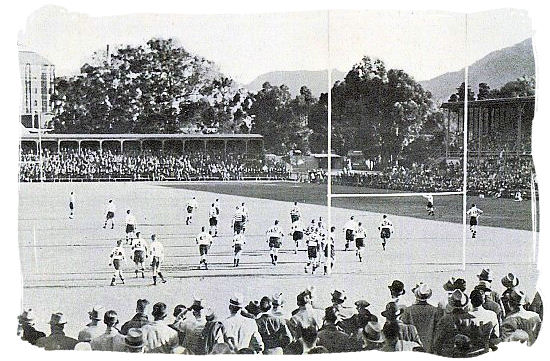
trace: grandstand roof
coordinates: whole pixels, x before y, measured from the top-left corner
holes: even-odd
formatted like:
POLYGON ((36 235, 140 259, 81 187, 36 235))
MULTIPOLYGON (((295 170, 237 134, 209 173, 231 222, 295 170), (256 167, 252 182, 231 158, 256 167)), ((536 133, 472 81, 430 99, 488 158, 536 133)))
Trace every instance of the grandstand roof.
MULTIPOLYGON (((264 136, 257 134, 66 134, 45 133, 41 134, 42 140, 116 140, 149 140, 153 139, 164 140, 233 140, 256 139, 262 139, 264 136)), ((37 140, 39 136, 36 132, 29 134, 21 134, 21 140, 37 140)))
MULTIPOLYGON (((535 96, 528 96, 524 97, 504 98, 468 101, 468 106, 471 107, 481 106, 488 105, 507 105, 517 103, 529 103, 535 101, 535 96)), ((456 102, 446 102, 441 105, 442 108, 455 108, 464 106, 464 101, 458 101, 456 102)))
POLYGON ((20 64, 28 64, 26 63, 33 64, 48 65, 52 65, 52 62, 51 62, 47 59, 41 55, 35 52, 29 51, 19 51, 19 60, 20 64))

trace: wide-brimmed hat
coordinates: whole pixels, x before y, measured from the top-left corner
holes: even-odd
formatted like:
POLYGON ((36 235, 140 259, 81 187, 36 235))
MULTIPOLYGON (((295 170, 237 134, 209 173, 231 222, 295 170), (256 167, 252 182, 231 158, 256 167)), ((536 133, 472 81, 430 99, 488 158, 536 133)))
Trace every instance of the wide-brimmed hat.
POLYGON ((138 299, 136 303, 136 306, 137 310, 144 312, 145 310, 149 304, 149 301, 146 299, 138 299))
POLYGON ((275 306, 280 306, 284 304, 283 293, 275 293, 272 297, 272 305, 275 306))
POLYGON ((367 341, 374 343, 383 343, 384 341, 384 337, 382 333, 381 327, 378 322, 373 322, 371 321, 367 323, 367 324, 363 329, 363 334, 367 341))
POLYGON ((101 319, 100 314, 103 311, 104 307, 99 305, 95 305, 88 313, 89 317, 94 320, 99 320, 101 319))
POLYGON ((163 318, 167 316, 167 305, 161 302, 158 302, 153 305, 153 309, 151 314, 156 318, 163 318))
POLYGON ((344 302, 347 298, 347 297, 344 290, 334 290, 331 294, 332 298, 332 302, 333 301, 340 303, 344 302))
POLYGON ((388 287, 393 294, 401 295, 405 294, 404 283, 398 280, 394 280, 391 285, 388 286, 388 287))
POLYGON ((211 321, 215 320, 216 316, 216 315, 213 309, 209 307, 207 307, 204 312, 206 321, 211 321))
POLYGON ((192 304, 189 308, 194 311, 199 311, 203 309, 204 308, 203 303, 202 305, 203 300, 197 297, 195 297, 192 304))
POLYGON ((381 315, 386 318, 392 319, 396 319, 398 317, 403 313, 403 309, 400 307, 394 302, 389 302, 386 306, 385 310, 381 312, 381 315))
POLYGON ((59 312, 57 313, 53 313, 49 322, 50 325, 63 325, 67 323, 67 322, 63 313, 59 312))
POLYGON ((423 283, 418 283, 412 290, 412 291, 417 299, 421 300, 425 300, 429 299, 432 295, 432 289, 427 285, 423 283))
POLYGON ((444 289, 448 292, 452 292, 455 290, 459 289, 464 292, 466 289, 466 282, 464 279, 460 278, 451 277, 443 286, 444 289))
POLYGON ((367 308, 371 305, 370 304, 368 301, 364 300, 359 300, 354 303, 357 308, 367 308))
POLYGON ((509 288, 513 288, 518 286, 519 284, 519 279, 511 273, 508 273, 506 276, 501 279, 501 282, 504 287, 509 288))
POLYGON ((257 300, 252 300, 245 306, 245 310, 249 313, 253 315, 257 315, 262 312, 261 311, 260 306, 260 302, 257 300))
POLYGON ((490 277, 490 270, 488 269, 482 269, 482 270, 478 276, 477 274, 478 279, 481 281, 492 282, 492 281, 490 277))
POLYGON ((513 290, 509 293, 508 300, 509 302, 513 304, 520 305, 520 306, 525 304, 526 302, 526 297, 524 292, 519 290, 513 290))
POLYGON ((140 348, 144 347, 144 343, 143 334, 142 330, 141 330, 137 328, 133 328, 129 329, 126 336, 125 337, 125 343, 126 347, 131 348, 140 348))
POLYGON ((457 289, 449 296, 448 300, 449 306, 453 307, 454 308, 461 308, 465 307, 468 303, 469 299, 467 295, 461 290, 457 289))
POLYGON ((230 298, 229 303, 232 306, 242 308, 243 306, 243 300, 244 296, 242 294, 236 293, 230 298))
POLYGON ((475 286, 474 289, 484 292, 488 292, 491 291, 490 285, 489 285, 487 281, 485 281, 481 280, 478 285, 475 286))

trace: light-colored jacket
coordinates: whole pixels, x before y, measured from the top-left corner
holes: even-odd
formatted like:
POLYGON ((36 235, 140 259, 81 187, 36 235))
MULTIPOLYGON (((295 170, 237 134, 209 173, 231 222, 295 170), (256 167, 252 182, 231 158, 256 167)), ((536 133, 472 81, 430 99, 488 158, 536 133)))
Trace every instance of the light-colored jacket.
POLYGON ((107 330, 101 335, 91 340, 90 345, 92 350, 97 351, 117 351, 121 352, 125 350, 125 340, 124 336, 120 334, 118 330, 114 328, 107 328, 107 330))
POLYGON ((145 343, 145 351, 152 353, 172 353, 173 349, 179 345, 178 333, 163 320, 158 320, 143 326, 142 330, 145 343))
POLYGON ((250 348, 260 353, 264 347, 263 342, 256 323, 255 320, 245 317, 239 312, 235 314, 230 316, 222 322, 225 329, 225 338, 229 344, 233 345, 236 350, 239 350, 245 348, 250 348))

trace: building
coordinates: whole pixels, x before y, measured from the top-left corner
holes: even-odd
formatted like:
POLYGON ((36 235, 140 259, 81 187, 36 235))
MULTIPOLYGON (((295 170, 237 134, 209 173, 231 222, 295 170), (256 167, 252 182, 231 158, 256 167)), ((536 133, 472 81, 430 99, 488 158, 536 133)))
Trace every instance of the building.
POLYGON ((48 60, 42 56, 32 51, 19 51, 19 62, 22 94, 21 98, 20 117, 21 124, 29 131, 35 131, 39 128, 46 128, 53 116, 52 111, 51 97, 54 91, 55 71, 55 66, 48 60))

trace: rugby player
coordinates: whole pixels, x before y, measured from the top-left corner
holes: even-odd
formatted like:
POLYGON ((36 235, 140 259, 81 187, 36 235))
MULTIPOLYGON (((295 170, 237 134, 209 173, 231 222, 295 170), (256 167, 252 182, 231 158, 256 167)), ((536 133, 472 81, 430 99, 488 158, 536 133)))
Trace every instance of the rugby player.
POLYGON ((278 257, 278 251, 282 244, 282 239, 284 236, 284 234, 279 226, 279 221, 275 219, 274 225, 269 228, 266 233, 268 237, 267 243, 269 245, 271 261, 273 265, 277 265, 278 257))
POLYGON ((296 220, 292 222, 290 235, 291 235, 295 244, 295 253, 296 255, 299 247, 299 242, 303 240, 304 234, 304 226, 302 220, 298 217, 296 220))
POLYGON ((124 283, 124 279, 121 271, 122 263, 125 259, 125 253, 123 248, 121 245, 123 241, 119 239, 117 242, 117 246, 113 248, 110 254, 110 259, 109 266, 114 266, 114 274, 113 274, 110 286, 115 286, 115 282, 118 275, 123 285, 124 283))
POLYGON ((136 220, 135 216, 131 213, 130 209, 128 209, 126 213, 127 213, 125 220, 126 228, 126 244, 128 244, 132 245, 132 242, 135 236, 136 220))
POLYGON ((469 221, 470 226, 469 228, 472 234, 472 239, 476 238, 477 233, 478 219, 483 213, 483 211, 478 208, 477 207, 473 202, 471 207, 466 213, 470 218, 470 223, 469 221))
POLYGON ((196 197, 192 197, 187 203, 186 207, 187 215, 186 221, 186 225, 188 225, 192 223, 193 213, 198 207, 198 204, 196 200, 196 197))
POLYGON ((105 229, 107 226, 108 221, 111 221, 111 229, 115 228, 114 227, 114 220, 116 209, 116 205, 114 204, 112 199, 111 199, 107 202, 106 211, 106 217, 105 222, 103 228, 105 229))
POLYGON ((363 251, 365 244, 366 232, 361 222, 358 222, 358 225, 355 231, 354 236, 356 248, 356 255, 359 259, 359 262, 362 262, 363 258, 363 251))
POLYGON ((74 192, 71 191, 70 193, 69 206, 70 215, 69 216, 70 219, 74 219, 75 198, 74 192))
POLYGON ((329 241, 325 244, 324 251, 324 275, 330 275, 334 266, 335 256, 335 251, 334 247, 335 245, 336 231, 336 227, 332 226, 330 230, 329 241))
POLYGON ((380 232, 380 236, 382 240, 382 245, 384 251, 385 249, 386 243, 389 238, 390 238, 394 231, 392 222, 387 218, 387 215, 383 215, 383 218, 378 228, 380 232))
POLYGON ((297 202, 294 202, 294 204, 290 211, 291 223, 293 223, 301 218, 301 213, 299 208, 297 202))
POLYGON ((433 200, 434 200, 433 195, 429 194, 424 195, 423 196, 427 201, 426 208, 428 215, 433 216, 435 215, 434 211, 434 207, 433 200))
POLYGON ((354 218, 354 216, 351 216, 349 222, 348 220, 344 226, 345 238, 346 239, 345 248, 346 252, 349 249, 350 243, 354 241, 354 235, 357 228, 357 223, 354 218))
POLYGON ((160 270, 161 265, 164 260, 164 248, 161 242, 156 239, 156 235, 152 233, 151 238, 151 243, 149 248, 150 252, 149 252, 152 259, 151 268, 152 266, 153 280, 153 285, 157 285, 157 275, 161 278, 162 283, 167 283, 163 276, 160 270))
POLYGON ((304 269, 305 273, 308 273, 311 266, 311 273, 314 274, 318 266, 318 253, 320 241, 319 238, 318 229, 314 229, 308 233, 307 242, 306 240, 307 248, 307 252, 308 260, 304 269))
POLYGON ((243 246, 246 242, 245 241, 244 234, 242 234, 239 229, 239 231, 234 235, 233 239, 234 257, 234 267, 238 267, 239 266, 240 258, 242 251, 243 246))
POLYGON ((236 209, 234 216, 232 219, 232 224, 231 226, 233 230, 234 234, 238 233, 237 232, 237 231, 242 232, 244 227, 244 219, 245 217, 242 211, 238 205, 236 209))
POLYGON ((206 256, 207 258, 208 251, 212 243, 212 238, 211 234, 205 231, 205 226, 201 227, 201 231, 196 237, 196 243, 199 247, 200 260, 199 269, 201 264, 203 264, 205 269, 208 269, 207 261, 206 256))
POLYGON ((136 237, 131 248, 132 252, 130 257, 133 261, 135 266, 135 277, 138 278, 138 273, 141 272, 141 277, 144 278, 144 268, 143 264, 148 255, 146 242, 140 238, 140 232, 136 232, 136 237))
POLYGON ((214 202, 212 205, 209 211, 209 219, 210 233, 213 237, 217 237, 218 233, 218 228, 217 226, 218 222, 218 218, 219 212, 216 207, 214 202))

